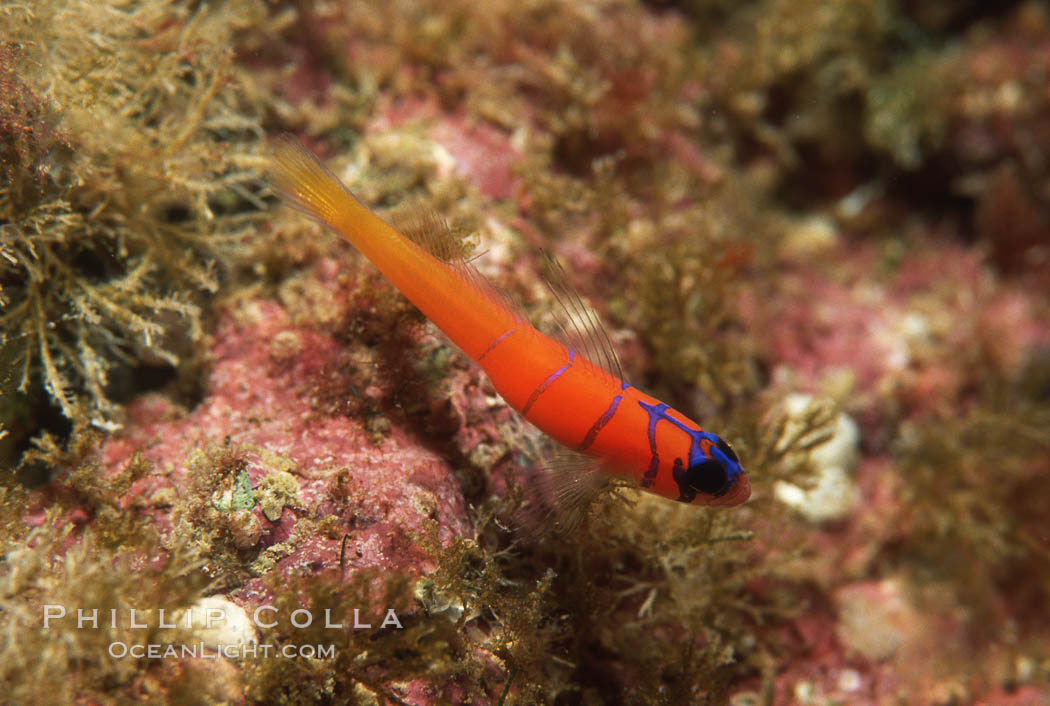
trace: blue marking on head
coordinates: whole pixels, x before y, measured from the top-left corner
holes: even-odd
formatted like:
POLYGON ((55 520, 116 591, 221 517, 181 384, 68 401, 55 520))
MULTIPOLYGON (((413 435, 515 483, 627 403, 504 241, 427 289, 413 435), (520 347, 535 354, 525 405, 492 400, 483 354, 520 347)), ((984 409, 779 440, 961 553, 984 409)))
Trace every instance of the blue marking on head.
POLYGON ((691 437, 688 469, 677 458, 671 475, 679 487, 680 495, 677 500, 688 503, 694 500, 699 491, 716 498, 726 494, 735 484, 744 471, 729 444, 716 434, 689 427, 668 414, 669 405, 661 403, 654 405, 639 400, 640 405, 649 414, 648 436, 652 457, 651 463, 642 480, 643 487, 651 487, 659 466, 659 457, 656 444, 656 428, 659 421, 668 421, 691 437))

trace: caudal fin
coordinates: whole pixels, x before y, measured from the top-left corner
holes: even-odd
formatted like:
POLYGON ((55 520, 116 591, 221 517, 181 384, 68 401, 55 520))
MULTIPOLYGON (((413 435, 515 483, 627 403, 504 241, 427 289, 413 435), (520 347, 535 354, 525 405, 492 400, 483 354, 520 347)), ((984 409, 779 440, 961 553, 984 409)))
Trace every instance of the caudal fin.
POLYGON ((289 135, 282 135, 275 143, 269 172, 275 188, 291 205, 309 216, 335 226, 338 216, 349 208, 360 207, 354 196, 322 163, 295 138, 289 135))

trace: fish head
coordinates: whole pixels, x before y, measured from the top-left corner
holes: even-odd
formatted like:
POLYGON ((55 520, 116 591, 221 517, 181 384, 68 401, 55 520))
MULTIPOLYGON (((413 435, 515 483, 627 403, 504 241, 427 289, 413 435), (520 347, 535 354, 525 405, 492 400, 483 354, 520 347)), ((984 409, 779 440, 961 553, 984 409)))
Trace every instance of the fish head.
POLYGON ((750 496, 751 490, 749 481, 738 457, 728 442, 714 434, 702 431, 690 454, 688 467, 675 469, 674 478, 682 492, 681 498, 690 498, 689 503, 701 505, 733 506, 745 502, 750 496))

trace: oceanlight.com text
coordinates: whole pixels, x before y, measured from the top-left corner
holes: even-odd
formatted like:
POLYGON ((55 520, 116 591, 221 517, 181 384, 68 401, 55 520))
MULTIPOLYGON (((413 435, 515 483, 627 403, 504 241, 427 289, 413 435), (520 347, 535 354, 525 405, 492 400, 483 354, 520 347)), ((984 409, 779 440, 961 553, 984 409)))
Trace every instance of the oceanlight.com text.
POLYGON ((262 643, 206 645, 202 642, 194 644, 162 644, 156 643, 142 644, 117 641, 109 644, 108 651, 111 658, 118 659, 132 658, 137 659, 181 659, 192 658, 215 659, 222 657, 229 659, 286 659, 307 658, 327 659, 335 656, 335 645, 294 644, 278 645, 262 643))

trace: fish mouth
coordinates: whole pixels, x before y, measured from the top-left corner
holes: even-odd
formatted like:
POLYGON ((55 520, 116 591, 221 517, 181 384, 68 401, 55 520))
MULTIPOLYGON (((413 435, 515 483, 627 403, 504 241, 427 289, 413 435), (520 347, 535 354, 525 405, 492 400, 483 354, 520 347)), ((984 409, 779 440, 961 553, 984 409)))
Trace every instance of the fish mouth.
POLYGON ((740 472, 733 480, 729 489, 723 494, 715 499, 711 504, 722 506, 735 506, 743 503, 748 500, 751 494, 751 486, 746 473, 740 472))

